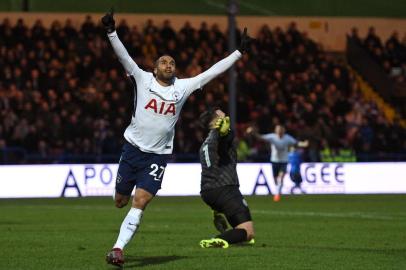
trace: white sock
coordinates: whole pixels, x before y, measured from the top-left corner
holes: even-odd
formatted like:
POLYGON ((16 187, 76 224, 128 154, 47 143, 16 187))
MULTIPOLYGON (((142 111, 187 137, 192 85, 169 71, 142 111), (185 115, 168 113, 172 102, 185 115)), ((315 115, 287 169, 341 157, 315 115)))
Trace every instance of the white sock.
POLYGON ((131 239, 137 230, 139 226, 143 214, 143 210, 135 208, 131 208, 124 220, 121 226, 119 235, 117 241, 113 247, 114 248, 118 248, 123 249, 125 246, 131 239))
POLYGON ((280 193, 280 184, 277 184, 275 185, 276 189, 275 195, 279 195, 280 193))

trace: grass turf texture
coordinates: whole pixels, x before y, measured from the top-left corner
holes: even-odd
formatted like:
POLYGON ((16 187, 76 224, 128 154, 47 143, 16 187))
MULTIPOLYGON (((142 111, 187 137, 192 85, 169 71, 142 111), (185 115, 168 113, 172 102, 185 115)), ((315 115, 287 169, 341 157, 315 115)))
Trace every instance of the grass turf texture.
MULTIPOLYGON (((212 225, 211 212, 198 197, 157 197, 150 205, 144 216, 140 229, 125 251, 127 262, 124 269, 313 269, 406 269, 406 195, 344 195, 312 196, 285 196, 280 203, 274 203, 271 197, 259 196, 247 197, 255 223, 256 233, 256 245, 251 247, 231 247, 227 249, 201 249, 198 244, 200 240, 214 235, 215 231, 212 225)), ((115 267, 105 265, 104 256, 116 239, 119 227, 129 208, 115 209, 111 198, 81 198, 79 199, 34 199, 0 200, 0 269, 111 269, 115 267)))

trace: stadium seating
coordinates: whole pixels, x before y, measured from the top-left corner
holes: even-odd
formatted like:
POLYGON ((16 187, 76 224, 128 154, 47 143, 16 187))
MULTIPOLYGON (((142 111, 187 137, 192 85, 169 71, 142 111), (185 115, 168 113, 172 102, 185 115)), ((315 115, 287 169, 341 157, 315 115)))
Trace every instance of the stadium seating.
MULTIPOLYGON (((27 27, 22 19, 12 26, 6 18, 1 22, 0 29, 0 89, 0 163, 16 163, 117 162, 125 128, 128 123, 133 107, 132 86, 109 44, 103 30, 89 16, 79 30, 68 20, 63 23, 56 20, 50 28, 45 28, 39 19, 32 27, 27 27)), ((260 132, 270 132, 276 123, 286 124, 288 132, 300 139, 310 139, 310 145, 305 159, 309 161, 319 161, 321 149, 349 149, 360 160, 396 160, 405 159, 405 155, 385 155, 389 153, 406 153, 405 131, 396 120, 390 122, 374 101, 364 98, 357 81, 342 59, 328 52, 297 29, 293 22, 287 29, 277 28, 271 29, 265 24, 255 36, 257 40, 252 46, 250 54, 238 62, 237 134, 240 145, 249 145, 249 151, 243 156, 246 161, 267 160, 264 147, 245 135, 244 130, 249 125, 257 125, 260 132)), ((214 25, 203 24, 198 30, 187 24, 178 32, 171 27, 170 21, 165 22, 163 26, 156 26, 151 19, 142 30, 131 26, 124 21, 119 23, 117 30, 121 39, 130 53, 142 68, 151 71, 155 58, 164 53, 172 55, 177 61, 178 77, 190 77, 204 71, 227 54, 227 37, 214 25)), ((190 97, 185 105, 176 129, 174 161, 196 161, 199 146, 205 135, 196 122, 199 114, 209 105, 218 105, 227 110, 228 104, 227 76, 223 75, 190 97)), ((390 61, 405 63, 394 54, 390 61)))

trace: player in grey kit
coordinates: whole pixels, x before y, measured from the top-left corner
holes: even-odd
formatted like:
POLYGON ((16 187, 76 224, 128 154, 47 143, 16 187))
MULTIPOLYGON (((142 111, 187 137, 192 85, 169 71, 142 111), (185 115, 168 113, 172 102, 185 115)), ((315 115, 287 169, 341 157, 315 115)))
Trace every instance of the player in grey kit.
POLYGON ((167 163, 168 155, 173 152, 174 129, 182 108, 187 99, 195 90, 199 89, 233 65, 240 58, 247 47, 250 39, 244 30, 239 48, 204 72, 192 78, 179 79, 175 76, 176 68, 175 60, 170 55, 163 55, 156 62, 153 72, 148 72, 141 69, 131 57, 121 42, 115 30, 115 21, 111 10, 101 20, 113 49, 123 67, 136 86, 135 90, 134 109, 130 124, 124 134, 126 141, 123 147, 123 151, 120 159, 115 188, 115 199, 116 207, 121 208, 128 204, 135 186, 135 194, 131 203, 131 208, 121 225, 117 240, 112 249, 106 256, 107 263, 119 266, 124 265, 124 257, 123 250, 130 241, 139 228, 144 211, 161 187, 164 173, 167 163))
POLYGON ((298 141, 290 135, 285 133, 285 127, 281 125, 275 125, 275 132, 261 135, 254 129, 250 126, 247 130, 247 134, 253 134, 255 137, 268 143, 271 145, 271 157, 272 169, 276 190, 273 199, 276 202, 280 201, 281 197, 281 192, 283 187, 284 175, 285 177, 288 161, 289 147, 293 146, 304 147, 308 147, 308 141, 298 141))
MULTIPOLYGON (((200 148, 200 160, 202 168, 201 179, 201 198, 217 213, 223 213, 233 229, 225 230, 217 237, 200 241, 201 248, 210 248, 217 247, 226 248, 231 244, 243 243, 247 241, 253 243, 254 233, 253 224, 248 206, 239 189, 239 182, 236 169, 237 161, 237 157, 236 148, 233 141, 235 136, 230 128, 230 121, 220 109, 214 108, 207 111, 200 116, 201 125, 209 130, 208 136, 200 148)), ((221 219, 218 215, 214 214, 217 219, 221 219)))

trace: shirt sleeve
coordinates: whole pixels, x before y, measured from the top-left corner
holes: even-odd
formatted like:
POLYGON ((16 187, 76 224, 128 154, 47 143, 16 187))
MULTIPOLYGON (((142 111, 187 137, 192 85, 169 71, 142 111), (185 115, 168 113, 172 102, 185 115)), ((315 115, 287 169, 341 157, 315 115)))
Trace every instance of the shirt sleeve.
POLYGON ((272 135, 272 133, 268 133, 270 134, 266 134, 260 135, 261 138, 269 142, 274 143, 274 139, 272 135))
POLYGON ((230 130, 230 131, 227 135, 223 137, 219 137, 219 139, 218 152, 220 157, 226 159, 228 156, 228 150, 232 147, 233 147, 234 134, 233 130, 230 130))
POLYGON ((226 136, 222 137, 220 135, 219 140, 220 144, 223 145, 223 144, 227 146, 227 147, 231 145, 233 142, 235 135, 234 131, 231 129, 226 136))
POLYGON ((289 135, 288 136, 290 145, 296 145, 298 142, 296 139, 289 135))
POLYGON ((113 32, 108 34, 108 37, 113 48, 113 49, 117 56, 120 62, 123 66, 128 74, 131 76, 137 77, 141 77, 146 72, 139 68, 138 66, 128 53, 124 46, 120 40, 116 32, 116 31, 113 32))
POLYGON ((237 60, 241 58, 241 53, 237 50, 225 58, 215 64, 210 68, 204 72, 192 78, 186 79, 182 79, 186 85, 185 89, 188 95, 189 95, 194 91, 201 88, 206 84, 225 71, 231 67, 237 60))

